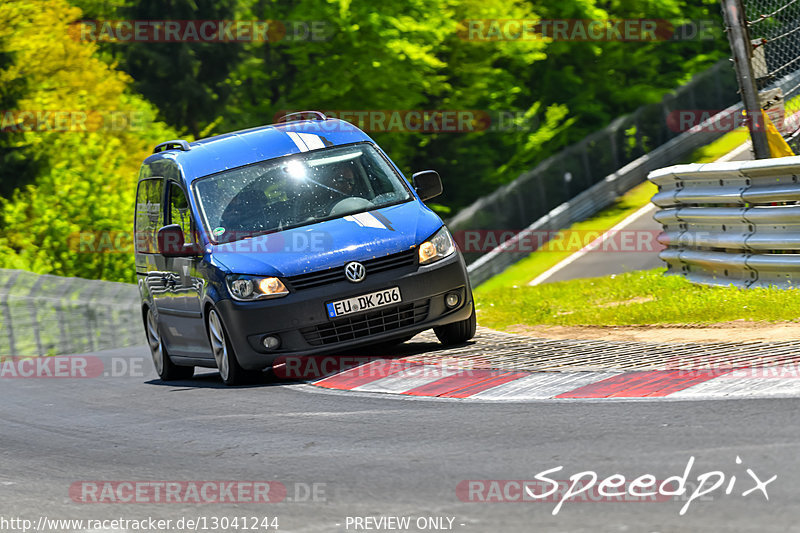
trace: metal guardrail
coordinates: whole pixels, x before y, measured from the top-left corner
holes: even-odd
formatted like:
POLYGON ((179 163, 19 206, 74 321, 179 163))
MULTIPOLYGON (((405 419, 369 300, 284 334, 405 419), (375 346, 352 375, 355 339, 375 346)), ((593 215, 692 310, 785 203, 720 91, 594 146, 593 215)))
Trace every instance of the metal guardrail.
POLYGON ((657 239, 667 247, 659 255, 668 265, 667 274, 680 275, 693 282, 710 285, 749 287, 800 287, 800 156, 752 161, 680 165, 653 171, 648 178, 660 188, 651 201, 661 209, 653 216, 665 229, 657 239))
POLYGON ((136 285, 131 284, 43 275, 17 270, 0 269, 0 326, 4 334, 0 336, 0 355, 37 356, 86 353, 99 350, 139 345, 145 342, 140 307, 140 299, 136 285))

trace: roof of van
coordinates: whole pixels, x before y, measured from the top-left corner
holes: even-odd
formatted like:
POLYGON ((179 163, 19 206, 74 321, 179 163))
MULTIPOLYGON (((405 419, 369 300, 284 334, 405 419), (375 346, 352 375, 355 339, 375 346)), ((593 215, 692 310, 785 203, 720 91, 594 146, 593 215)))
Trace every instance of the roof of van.
POLYGON ((303 120, 258 127, 224 134, 188 143, 188 150, 177 148, 168 149, 149 156, 144 163, 148 164, 159 160, 168 159, 175 161, 182 169, 187 180, 191 181, 197 178, 230 169, 278 157, 334 146, 366 141, 372 142, 369 136, 352 124, 341 120, 329 118, 325 120, 303 120))

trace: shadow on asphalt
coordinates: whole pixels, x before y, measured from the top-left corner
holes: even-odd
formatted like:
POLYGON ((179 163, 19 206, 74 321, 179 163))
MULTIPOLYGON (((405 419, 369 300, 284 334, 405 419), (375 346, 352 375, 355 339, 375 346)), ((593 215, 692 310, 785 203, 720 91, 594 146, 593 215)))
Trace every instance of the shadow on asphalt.
MULTIPOLYGON (((153 379, 144 383, 148 385, 161 386, 175 388, 175 392, 200 388, 217 389, 223 389, 234 388, 239 389, 258 388, 298 384, 321 379, 361 365, 354 365, 328 373, 307 377, 289 378, 277 375, 273 369, 265 371, 251 383, 230 387, 224 384, 216 370, 198 367, 197 372, 191 379, 165 382, 159 379, 153 379)), ((365 358, 364 364, 370 361, 381 360, 392 360, 437 352, 447 351, 450 347, 443 347, 439 342, 420 341, 416 342, 408 341, 404 343, 390 347, 382 346, 373 346, 316 356, 311 356, 307 358, 365 358)), ((470 341, 464 344, 452 347, 457 348, 474 345, 476 341, 470 341)))

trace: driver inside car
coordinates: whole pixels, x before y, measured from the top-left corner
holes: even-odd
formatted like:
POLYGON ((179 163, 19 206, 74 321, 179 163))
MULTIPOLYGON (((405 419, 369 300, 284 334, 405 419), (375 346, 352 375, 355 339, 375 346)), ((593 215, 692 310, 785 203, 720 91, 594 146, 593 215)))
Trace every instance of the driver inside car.
POLYGON ((336 168, 330 181, 330 187, 345 197, 355 196, 356 180, 352 167, 348 164, 336 168))

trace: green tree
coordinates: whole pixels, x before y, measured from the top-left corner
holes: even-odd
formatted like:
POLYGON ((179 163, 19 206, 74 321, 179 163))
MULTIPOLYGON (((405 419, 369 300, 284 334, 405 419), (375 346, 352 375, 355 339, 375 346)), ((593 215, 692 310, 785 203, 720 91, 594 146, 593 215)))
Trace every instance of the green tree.
MULTIPOLYGON (((132 254, 126 249, 111 249, 109 254, 77 249, 81 236, 95 235, 105 242, 131 233, 134 192, 139 164, 158 141, 175 136, 175 132, 155 120, 155 108, 127 89, 131 81, 126 74, 111 68, 96 56, 97 48, 94 44, 82 42, 71 36, 69 23, 80 18, 81 12, 61 0, 43 0, 34 4, 19 0, 0 3, 0 28, 6 28, 1 53, 13 51, 12 60, 0 72, 0 87, 20 85, 23 89, 16 99, 17 110, 84 113, 88 120, 69 123, 67 128, 38 127, 19 133, 21 141, 43 165, 33 182, 19 189, 0 203, 0 266, 54 274, 130 281, 134 279, 132 254)), ((2 182, 9 180, 7 170, 2 168, 2 182)))

